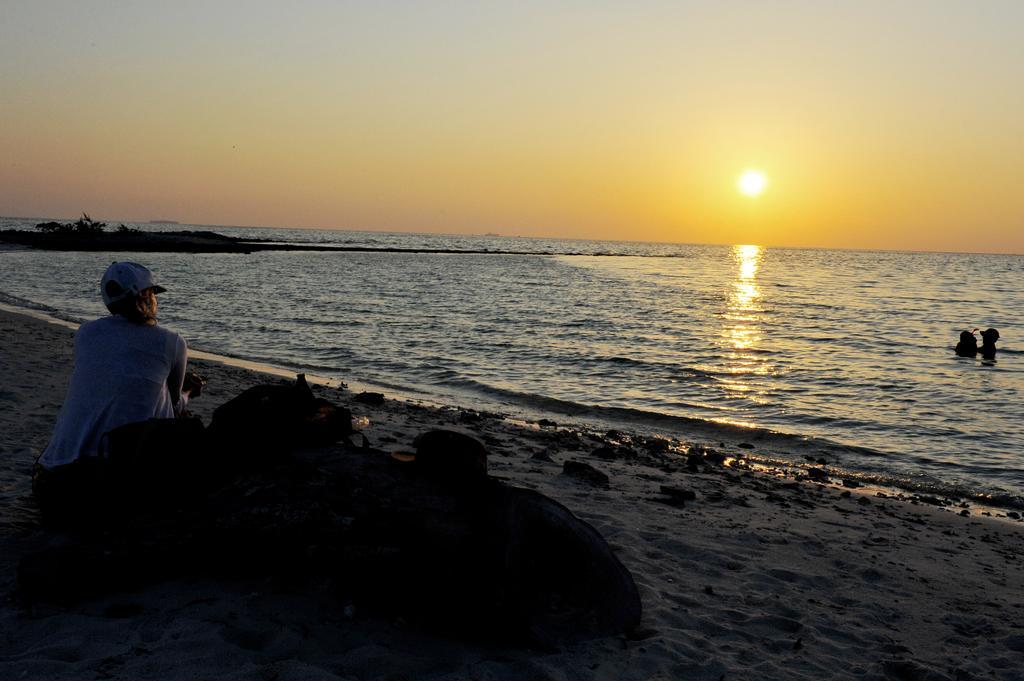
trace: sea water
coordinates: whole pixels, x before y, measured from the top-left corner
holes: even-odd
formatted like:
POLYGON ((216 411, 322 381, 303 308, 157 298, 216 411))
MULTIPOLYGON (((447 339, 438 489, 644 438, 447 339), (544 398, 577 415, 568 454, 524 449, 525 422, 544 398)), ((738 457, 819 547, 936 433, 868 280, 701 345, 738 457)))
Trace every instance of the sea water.
MULTIPOLYGON (((829 461, 877 481, 952 494, 992 495, 1001 504, 1019 507, 1024 493, 1024 262, 1022 256, 793 249, 431 235, 173 226, 177 229, 209 229, 235 236, 347 246, 508 251, 524 253, 266 252, 247 255, 67 253, 17 250, 0 253, 0 300, 85 320, 105 313, 98 295, 98 278, 113 259, 136 260, 150 266, 169 291, 161 297, 161 322, 183 334, 192 347, 345 380, 355 380, 447 402, 513 414, 626 425, 684 437, 697 425, 789 434, 793 439, 792 455, 820 451, 800 444, 831 443, 829 461), (996 362, 955 357, 952 349, 961 330, 991 326, 1002 333, 996 362)), ((2 220, 0 228, 31 228, 35 221, 2 220)))

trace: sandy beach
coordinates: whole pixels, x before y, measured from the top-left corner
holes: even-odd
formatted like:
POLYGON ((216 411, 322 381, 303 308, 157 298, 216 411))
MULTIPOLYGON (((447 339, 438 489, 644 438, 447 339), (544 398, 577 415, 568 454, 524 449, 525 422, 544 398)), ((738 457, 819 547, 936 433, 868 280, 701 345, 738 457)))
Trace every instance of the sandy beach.
MULTIPOLYGON (((320 395, 350 408, 372 444, 387 451, 408 451, 416 434, 440 426, 476 436, 490 449, 490 474, 553 497, 594 526, 609 542, 639 585, 644 611, 641 627, 627 636, 604 638, 549 652, 468 642, 419 628, 344 611, 325 587, 288 588, 276 582, 188 576, 70 606, 26 606, 17 592, 16 569, 20 556, 57 539, 40 528, 30 489, 30 466, 46 443, 63 398, 72 364, 72 330, 37 319, 0 311, 0 589, 0 679, 751 679, 895 679, 906 681, 1024 678, 1024 524, 1013 517, 982 516, 976 509, 946 509, 864 488, 846 489, 838 479, 809 480, 805 469, 762 474, 743 467, 748 443, 664 440, 643 432, 596 433, 560 423, 526 424, 453 406, 440 409, 392 399, 377 407, 355 402, 351 391, 316 387, 320 395), (610 477, 607 488, 562 473, 567 459, 590 464, 610 477), (673 505, 661 486, 694 492, 694 499, 673 505)), ((205 395, 190 406, 207 423, 214 408, 251 385, 281 379, 203 359, 192 366, 210 380, 205 395)))

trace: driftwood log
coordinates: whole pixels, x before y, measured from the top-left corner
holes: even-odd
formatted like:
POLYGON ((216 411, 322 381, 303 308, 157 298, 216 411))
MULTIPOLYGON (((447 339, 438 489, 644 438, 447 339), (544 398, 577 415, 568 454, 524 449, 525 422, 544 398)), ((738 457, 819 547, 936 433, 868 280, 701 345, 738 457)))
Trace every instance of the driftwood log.
POLYGON ((291 431, 303 444, 321 443, 326 430, 345 431, 321 400, 310 401, 302 382, 293 388, 270 386, 235 399, 249 405, 219 409, 209 430, 213 457, 236 444, 225 460, 259 462, 226 475, 214 474, 203 494, 186 495, 192 503, 169 512, 165 502, 109 524, 101 533, 79 533, 77 541, 24 556, 18 571, 21 590, 27 599, 74 599, 184 574, 211 574, 225 577, 263 575, 331 580, 341 598, 361 612, 400 615, 411 622, 500 636, 503 640, 555 644, 627 632, 638 625, 642 607, 634 580, 597 531, 557 502, 536 492, 512 486, 486 475, 486 449, 472 437, 448 431, 434 431, 418 438, 415 461, 400 461, 380 450, 342 445, 301 449, 284 455, 280 449, 289 438, 274 428, 295 428, 296 402, 304 402, 311 420, 291 431), (265 430, 263 438, 254 437, 252 428, 265 430), (273 424, 275 414, 291 425, 273 424), (255 420, 244 417, 262 411, 255 420))

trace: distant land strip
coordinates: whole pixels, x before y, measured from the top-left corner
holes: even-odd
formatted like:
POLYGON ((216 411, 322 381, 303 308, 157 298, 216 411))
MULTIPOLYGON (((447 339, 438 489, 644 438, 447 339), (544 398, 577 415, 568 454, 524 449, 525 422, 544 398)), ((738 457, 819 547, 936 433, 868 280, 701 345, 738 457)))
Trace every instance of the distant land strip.
MULTIPOLYGON (((553 255, 583 255, 583 253, 568 251, 533 251, 494 249, 417 248, 326 245, 231 237, 208 231, 128 232, 106 232, 86 235, 37 232, 22 230, 1 230, 0 242, 24 246, 35 249, 55 251, 161 252, 204 253, 248 253, 268 251, 371 252, 444 254, 553 255)), ((614 255, 611 253, 588 253, 585 255, 614 255)))

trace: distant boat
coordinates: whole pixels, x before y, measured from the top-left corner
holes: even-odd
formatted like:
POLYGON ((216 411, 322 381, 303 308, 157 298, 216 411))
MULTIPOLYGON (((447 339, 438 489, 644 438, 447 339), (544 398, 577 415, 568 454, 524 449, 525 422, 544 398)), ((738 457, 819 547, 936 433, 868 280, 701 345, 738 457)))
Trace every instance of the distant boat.
POLYGON ((501 234, 494 232, 489 232, 484 234, 484 236, 489 237, 499 237, 502 235, 501 234))
POLYGON ((180 224, 179 222, 172 220, 150 220, 148 224, 168 224, 175 225, 180 224))

